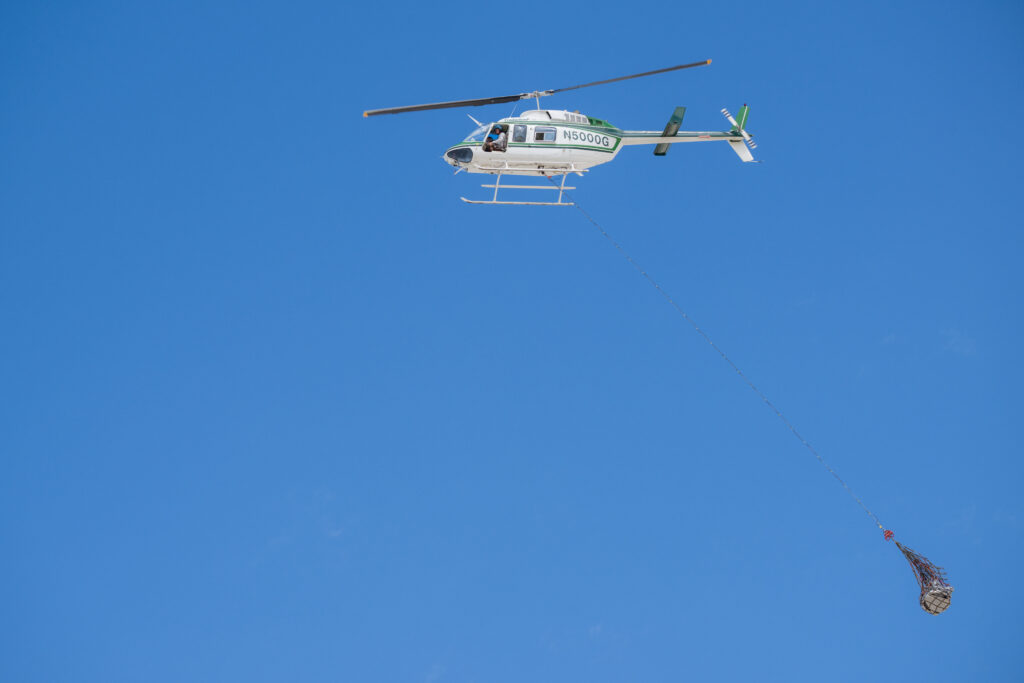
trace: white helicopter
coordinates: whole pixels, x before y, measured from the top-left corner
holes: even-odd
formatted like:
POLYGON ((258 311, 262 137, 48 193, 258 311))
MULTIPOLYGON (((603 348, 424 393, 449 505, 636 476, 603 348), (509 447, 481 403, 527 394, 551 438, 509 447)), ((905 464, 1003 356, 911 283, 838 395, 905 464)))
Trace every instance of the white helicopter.
POLYGON ((363 117, 447 108, 478 106, 536 98, 538 108, 485 125, 470 116, 477 128, 461 142, 449 148, 442 159, 460 172, 496 174, 495 183, 481 185, 495 191, 490 200, 472 200, 460 197, 465 203, 478 204, 572 206, 573 202, 563 201, 563 192, 577 188, 565 186, 566 176, 571 173, 581 176, 592 167, 613 160, 623 146, 653 144, 655 156, 665 156, 669 144, 685 142, 726 141, 743 162, 753 162, 754 158, 747 147, 756 148, 751 135, 744 129, 750 109, 745 103, 735 119, 725 108, 721 111, 733 126, 728 132, 679 131, 686 107, 677 107, 663 131, 639 131, 621 130, 606 121, 575 112, 541 109, 539 98, 556 93, 711 64, 709 60, 558 89, 487 98, 416 105, 365 111, 363 117), (513 190, 540 189, 559 190, 556 202, 498 201, 499 189, 513 190), (561 185, 500 185, 502 175, 562 176, 561 185))

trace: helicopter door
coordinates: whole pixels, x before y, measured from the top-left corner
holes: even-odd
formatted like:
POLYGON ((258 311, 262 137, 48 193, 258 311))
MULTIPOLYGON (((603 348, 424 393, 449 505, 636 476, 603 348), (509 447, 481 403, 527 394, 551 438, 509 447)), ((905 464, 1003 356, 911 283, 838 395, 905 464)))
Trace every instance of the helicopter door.
POLYGON ((489 130, 483 144, 483 151, 488 152, 505 152, 507 149, 509 124, 493 123, 488 128, 489 130))

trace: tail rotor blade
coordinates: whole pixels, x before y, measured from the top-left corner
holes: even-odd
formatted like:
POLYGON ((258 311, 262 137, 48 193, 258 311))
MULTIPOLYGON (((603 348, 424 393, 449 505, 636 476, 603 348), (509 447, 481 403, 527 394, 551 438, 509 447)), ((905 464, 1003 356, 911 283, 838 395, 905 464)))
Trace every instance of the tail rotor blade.
POLYGON ((722 108, 721 112, 743 138, 751 149, 755 149, 756 145, 751 136, 747 133, 745 129, 741 128, 739 124, 736 120, 726 108, 722 108))

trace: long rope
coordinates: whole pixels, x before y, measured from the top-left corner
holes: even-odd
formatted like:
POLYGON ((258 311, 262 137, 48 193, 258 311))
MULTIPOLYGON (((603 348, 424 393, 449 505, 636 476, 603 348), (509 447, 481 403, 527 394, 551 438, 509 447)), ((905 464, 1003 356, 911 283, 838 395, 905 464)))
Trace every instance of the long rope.
MULTIPOLYGON (((879 529, 886 531, 879 519, 862 501, 832 467, 828 464, 811 444, 799 433, 795 427, 769 399, 742 371, 708 335, 637 261, 632 258, 625 250, 567 191, 564 194, 580 212, 600 233, 669 303, 683 319, 690 324, 736 373, 753 392, 771 409, 793 434, 815 457, 842 486, 857 503, 872 519, 879 529)), ((553 178, 549 176, 548 180, 557 186, 553 178)))

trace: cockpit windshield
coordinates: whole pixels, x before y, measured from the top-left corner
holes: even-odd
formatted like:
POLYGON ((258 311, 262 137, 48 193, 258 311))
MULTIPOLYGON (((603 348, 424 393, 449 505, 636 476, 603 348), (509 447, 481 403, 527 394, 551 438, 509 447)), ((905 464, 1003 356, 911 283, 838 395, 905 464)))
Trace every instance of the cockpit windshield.
POLYGON ((482 142, 486 134, 488 133, 490 126, 485 124, 478 127, 468 136, 464 140, 464 142, 482 142))

